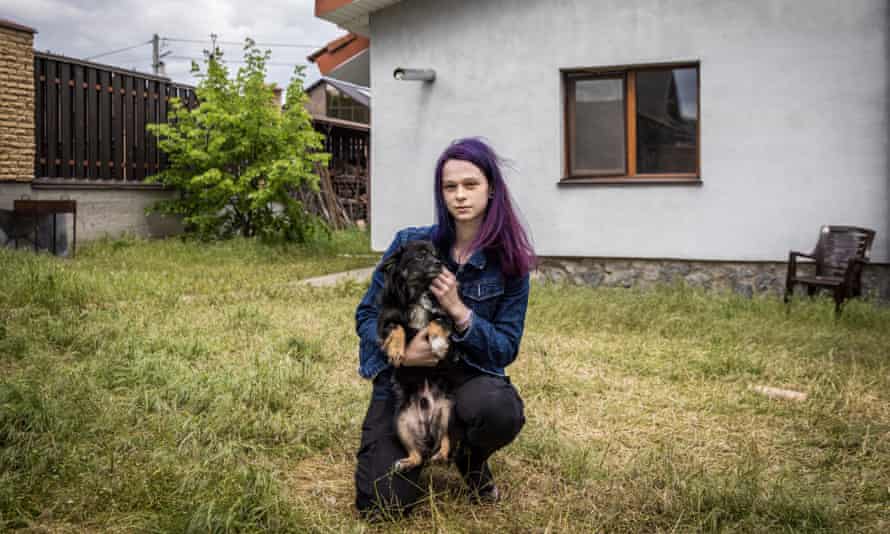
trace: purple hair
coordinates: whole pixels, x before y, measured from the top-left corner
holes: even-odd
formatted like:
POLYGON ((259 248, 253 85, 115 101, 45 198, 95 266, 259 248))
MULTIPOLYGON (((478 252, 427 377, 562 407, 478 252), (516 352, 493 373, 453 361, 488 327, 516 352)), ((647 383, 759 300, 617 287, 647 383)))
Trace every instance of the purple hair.
POLYGON ((477 234, 469 246, 469 251, 484 250, 496 254, 500 262, 502 273, 506 276, 524 276, 535 267, 536 257, 527 233, 521 224, 512 205, 511 198, 500 168, 503 162, 489 145, 479 138, 465 138, 454 141, 446 148, 437 161, 435 172, 436 229, 432 237, 435 244, 441 248, 454 243, 456 237, 454 219, 448 211, 442 192, 442 181, 443 167, 448 160, 461 160, 471 163, 480 169, 486 177, 490 193, 494 195, 489 201, 484 218, 477 234))

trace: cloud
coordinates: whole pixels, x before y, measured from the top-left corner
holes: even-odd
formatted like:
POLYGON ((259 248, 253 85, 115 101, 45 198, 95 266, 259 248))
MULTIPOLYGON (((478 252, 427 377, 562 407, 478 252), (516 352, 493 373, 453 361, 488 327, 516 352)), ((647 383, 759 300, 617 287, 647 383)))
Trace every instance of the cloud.
MULTIPOLYGON (((50 0, 0 0, 0 11, 3 17, 36 29, 35 49, 82 59, 106 52, 149 41, 154 33, 171 38, 205 40, 205 43, 167 42, 164 49, 172 56, 201 59, 203 50, 210 47, 210 33, 216 33, 220 41, 234 41, 240 43, 249 36, 259 43, 284 43, 322 45, 345 32, 341 29, 314 16, 314 0, 192 0, 186 3, 169 0, 154 0, 149 3, 133 0, 86 0, 72 1, 50 0)), ((286 63, 268 67, 268 80, 285 87, 293 72, 293 64, 305 64, 311 48, 272 47, 272 63, 286 63)), ((151 73, 151 46, 146 44, 131 50, 99 58, 94 61, 151 73)), ((198 81, 189 74, 190 62, 186 59, 169 58, 165 59, 168 75, 176 81, 194 84, 198 81)), ((241 45, 223 45, 224 57, 230 60, 239 60, 242 56, 241 45)), ((311 65, 307 70, 310 79, 317 76, 317 70, 311 65)), ((231 71, 237 71, 238 63, 231 63, 231 71)))

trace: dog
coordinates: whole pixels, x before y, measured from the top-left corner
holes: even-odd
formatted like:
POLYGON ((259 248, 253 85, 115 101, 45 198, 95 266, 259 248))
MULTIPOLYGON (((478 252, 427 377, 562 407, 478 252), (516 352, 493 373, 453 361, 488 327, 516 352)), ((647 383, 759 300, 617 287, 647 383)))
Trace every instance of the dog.
POLYGON ((412 241, 402 246, 381 265, 384 276, 384 285, 381 295, 377 337, 393 368, 392 384, 396 399, 395 424, 399 438, 409 455, 395 462, 394 471, 403 472, 419 466, 428 461, 447 461, 450 456, 453 430, 452 420, 453 404, 446 375, 447 367, 456 361, 449 339, 455 324, 428 289, 432 280, 442 272, 443 264, 433 243, 429 241, 412 241), (434 368, 402 367, 406 346, 417 333, 426 327, 431 346, 440 363, 434 368))

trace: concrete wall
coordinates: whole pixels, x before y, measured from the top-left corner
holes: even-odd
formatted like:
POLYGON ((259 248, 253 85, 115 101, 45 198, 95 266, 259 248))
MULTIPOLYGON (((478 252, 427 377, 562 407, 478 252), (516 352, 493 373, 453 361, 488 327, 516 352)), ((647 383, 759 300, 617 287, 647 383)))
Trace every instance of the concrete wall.
POLYGON ((328 75, 333 78, 368 87, 370 86, 370 54, 367 50, 361 52, 352 58, 331 71, 328 75))
POLYGON ((34 82, 33 29, 0 20, 0 182, 27 182, 32 180, 34 176, 35 141, 34 128, 34 82))
MULTIPOLYGON (((0 183, 0 210, 11 210, 15 199, 26 197, 35 200, 45 199, 52 200, 63 198, 77 201, 77 242, 93 240, 107 236, 116 237, 126 234, 144 237, 163 237, 182 233, 182 227, 177 219, 157 214, 145 215, 145 209, 159 200, 171 198, 177 193, 160 190, 118 189, 86 189, 54 188, 32 188, 31 184, 20 184, 0 183)), ((72 235, 69 221, 68 235, 72 235)))
MULTIPOLYGON (((182 231, 179 221, 174 218, 145 214, 145 209, 160 199, 171 198, 175 193, 152 188, 119 186, 94 182, 77 186, 50 186, 34 181, 35 145, 35 124, 33 29, 0 19, 0 210, 5 210, 2 220, 9 224, 14 199, 29 198, 35 200, 64 198, 76 200, 78 205, 77 241, 86 241, 103 237, 129 234, 147 237, 158 237, 172 235, 182 231)), ((59 216, 59 234, 73 235, 73 216, 59 216)), ((8 245, 5 224, 0 226, 0 246, 8 245)))
POLYGON ((486 136, 501 153, 515 162, 507 180, 530 226, 540 255, 573 256, 785 261, 789 249, 808 249, 815 244, 821 224, 855 224, 878 230, 873 260, 890 262, 890 188, 888 184, 888 3, 884 0, 862 0, 840 3, 833 0, 566 0, 547 2, 508 0, 410 0, 371 15, 371 69, 375 122, 372 134, 372 246, 383 250, 398 227, 432 222, 432 175, 435 159, 451 139, 471 135, 486 136), (563 114, 560 68, 632 65, 699 60, 701 81, 701 186, 557 186, 563 167, 563 114), (396 66, 434 68, 438 75, 433 85, 394 81, 391 73, 396 66))

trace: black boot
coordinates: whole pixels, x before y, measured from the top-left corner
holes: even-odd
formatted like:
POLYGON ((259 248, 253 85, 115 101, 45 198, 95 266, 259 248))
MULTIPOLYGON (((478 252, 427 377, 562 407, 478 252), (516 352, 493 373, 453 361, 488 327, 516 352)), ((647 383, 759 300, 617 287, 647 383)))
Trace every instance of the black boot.
POLYGON ((486 458, 481 455, 461 446, 455 454, 454 460, 461 475, 467 485, 471 502, 476 503, 493 503, 498 501, 500 497, 498 489, 494 482, 492 474, 486 458))

